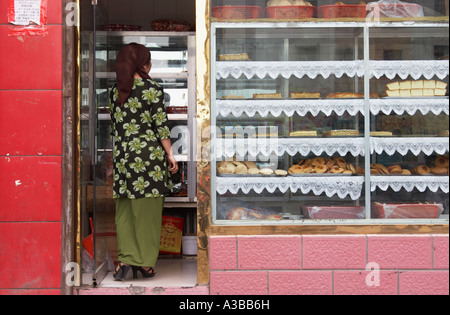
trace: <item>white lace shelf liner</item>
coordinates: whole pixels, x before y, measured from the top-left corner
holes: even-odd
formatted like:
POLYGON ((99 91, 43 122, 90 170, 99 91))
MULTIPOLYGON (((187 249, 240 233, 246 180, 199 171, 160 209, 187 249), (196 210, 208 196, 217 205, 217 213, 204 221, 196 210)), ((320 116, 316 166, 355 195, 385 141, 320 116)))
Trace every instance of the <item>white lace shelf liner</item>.
POLYGON ((235 61, 216 62, 216 75, 217 79, 224 79, 230 77, 239 78, 244 74, 247 79, 257 77, 261 79, 268 76, 274 79, 281 77, 288 79, 293 76, 300 78, 307 76, 313 80, 320 75, 325 78, 334 75, 339 78, 345 74, 350 77, 362 77, 364 74, 364 61, 315 61, 313 62, 307 61, 235 61))
MULTIPOLYGON (((231 77, 237 79, 244 75, 248 80, 256 77, 261 79, 267 77, 274 79, 281 77, 287 79, 293 76, 300 78, 307 77, 314 79, 319 75, 326 79, 332 75, 340 78, 344 75, 351 77, 363 77, 365 73, 365 65, 364 61, 359 60, 355 61, 228 61, 216 63, 216 79, 225 79, 231 77)), ((404 60, 400 61, 369 61, 370 76, 378 79, 383 76, 393 80, 397 75, 402 79, 407 79, 409 76, 416 80, 420 78, 431 79, 436 76, 441 80, 449 75, 449 63, 445 60, 404 60)))
MULTIPOLYGON (((236 155, 243 156, 249 155, 252 156, 269 156, 273 154, 280 156, 287 154, 294 156, 299 153, 303 156, 307 156, 312 153, 317 156, 324 154, 331 156, 337 154, 344 156, 350 153, 354 156, 365 156, 365 139, 361 137, 356 137, 342 138, 337 137, 325 138, 278 138, 269 138, 225 139, 216 139, 215 145, 217 159, 224 157, 230 158, 236 155)), ((391 137, 370 137, 371 149, 371 154, 377 153, 378 154, 386 153, 390 155, 397 153, 405 155, 410 151, 415 155, 423 153, 429 156, 435 153, 442 155, 449 151, 449 138, 443 137, 416 137, 412 138, 404 137, 395 138, 391 137)))
POLYGON ((370 102, 371 112, 373 115, 377 115, 381 113, 388 115, 392 113, 399 115, 408 114, 413 115, 419 112, 423 115, 431 113, 438 115, 442 113, 449 115, 449 98, 394 98, 392 99, 371 99, 370 102))
MULTIPOLYGON (((272 100, 257 99, 253 100, 216 100, 217 116, 225 117, 232 115, 236 117, 240 117, 244 114, 252 118, 257 114, 266 118, 269 114, 275 117, 279 117, 283 113, 290 117, 296 113, 302 117, 309 113, 316 117, 320 113, 330 116, 334 112, 341 117, 346 112, 350 115, 354 116, 359 113, 364 114, 364 99, 320 99, 314 100, 310 99, 300 100, 302 99, 295 100, 291 99, 287 100, 272 100)), ((387 115, 393 112, 398 115, 408 114, 413 115, 419 112, 425 115, 431 113, 438 115, 442 113, 449 114, 449 100, 440 98, 424 98, 420 99, 370 99, 371 113, 378 116, 381 112, 387 115)))
POLYGON ((410 192, 414 189, 418 189, 421 193, 428 189, 433 192, 437 192, 439 189, 445 193, 449 193, 449 178, 446 176, 371 176, 371 187, 372 193, 378 188, 384 191, 388 190, 390 188, 396 192, 398 192, 403 189, 410 192))
POLYGON ((304 157, 312 153, 319 156, 325 153, 330 156, 337 154, 344 156, 350 153, 354 156, 364 155, 365 146, 364 143, 364 138, 296 138, 268 138, 227 139, 216 139, 216 154, 217 158, 226 157, 230 158, 236 155, 243 156, 249 155, 252 156, 259 156, 257 155, 268 156, 274 154, 278 156, 282 156, 286 153, 293 157, 299 153, 304 157))
POLYGON ((251 190, 259 194, 265 191, 272 193, 279 189, 282 193, 289 191, 293 193, 300 191, 304 194, 312 192, 316 195, 326 194, 329 198, 337 194, 342 199, 348 196, 353 200, 357 200, 361 197, 364 181, 364 176, 336 177, 291 177, 286 177, 217 177, 217 193, 224 194, 228 192, 235 194, 241 192, 247 195, 251 190))
POLYGON ((443 81, 449 74, 449 64, 448 60, 404 60, 400 61, 394 60, 396 61, 370 61, 370 71, 371 75, 378 79, 379 77, 385 76, 389 79, 393 79, 397 76, 404 80, 411 76, 415 80, 422 78, 422 77, 429 80, 436 76, 443 81))
POLYGON ((442 155, 449 151, 449 138, 445 137, 401 137, 397 138, 385 137, 371 137, 371 154, 376 153, 380 154, 385 152, 389 155, 393 155, 397 152, 402 155, 406 155, 410 150, 415 155, 423 153, 429 156, 435 153, 442 155))

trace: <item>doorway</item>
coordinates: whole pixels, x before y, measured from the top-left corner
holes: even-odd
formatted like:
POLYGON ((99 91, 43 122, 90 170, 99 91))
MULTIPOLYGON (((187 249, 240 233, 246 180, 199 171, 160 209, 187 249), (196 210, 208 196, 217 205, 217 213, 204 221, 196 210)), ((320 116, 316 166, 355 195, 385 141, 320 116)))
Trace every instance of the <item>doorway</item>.
MULTIPOLYGON (((80 237, 82 245, 79 252, 82 274, 82 283, 87 285, 102 286, 116 286, 118 282, 112 282, 112 271, 117 260, 117 245, 115 229, 115 203, 112 197, 113 173, 113 141, 108 101, 111 89, 115 82, 114 62, 121 47, 132 42, 137 42, 148 47, 152 54, 153 67, 150 73, 152 78, 164 87, 168 116, 171 126, 171 137, 180 171, 174 179, 175 188, 173 194, 166 198, 164 216, 183 220, 182 229, 182 238, 196 236, 197 232, 196 217, 196 207, 195 118, 196 87, 195 72, 195 0, 165 0, 163 6, 159 0, 95 0, 95 5, 88 1, 81 1, 80 6, 80 136, 79 140, 80 154, 80 188, 79 207, 80 237), (172 29, 164 30, 169 25, 172 29), (177 32, 173 31, 174 24, 177 32)), ((156 267, 158 276, 148 282, 148 286, 191 286, 197 283, 197 263, 195 254, 180 247, 178 252, 160 254, 156 267)), ((129 280, 125 285, 146 286, 145 280, 140 279, 137 283, 129 280)))

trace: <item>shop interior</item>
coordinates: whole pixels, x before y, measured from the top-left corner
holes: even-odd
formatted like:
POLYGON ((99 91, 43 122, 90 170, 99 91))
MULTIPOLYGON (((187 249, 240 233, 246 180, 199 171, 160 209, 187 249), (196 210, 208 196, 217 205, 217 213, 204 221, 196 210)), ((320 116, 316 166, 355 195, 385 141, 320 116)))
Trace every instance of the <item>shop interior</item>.
POLYGON ((113 170, 113 141, 108 103, 109 93, 115 82, 114 62, 121 47, 132 42, 138 42, 148 47, 152 54, 153 67, 150 76, 163 86, 169 119, 171 123, 171 138, 180 170, 172 179, 174 186, 172 194, 167 197, 163 214, 164 241, 156 267, 157 277, 147 280, 141 278, 123 283, 124 286, 159 287, 188 287, 197 285, 197 260, 196 187, 194 123, 195 107, 195 0, 168 0, 163 2, 156 0, 96 0, 97 4, 93 6, 90 1, 80 1, 80 68, 80 168, 79 225, 81 246, 79 254, 82 272, 82 284, 106 287, 117 287, 119 283, 113 280, 112 271, 117 260, 117 244, 115 228, 115 205, 112 196, 113 170))

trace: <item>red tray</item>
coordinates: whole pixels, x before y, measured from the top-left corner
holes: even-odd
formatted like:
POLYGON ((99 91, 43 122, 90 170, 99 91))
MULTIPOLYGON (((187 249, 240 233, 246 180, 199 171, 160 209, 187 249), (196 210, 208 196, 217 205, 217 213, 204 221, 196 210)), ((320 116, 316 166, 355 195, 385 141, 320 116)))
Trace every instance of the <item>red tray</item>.
POLYGON ((374 203, 372 207, 372 218, 389 218, 393 219, 412 218, 438 218, 444 210, 443 204, 388 204, 374 203))
POLYGON ((220 6, 212 8, 212 14, 214 18, 221 19, 255 19, 259 18, 262 8, 258 6, 220 6))
POLYGON ((365 207, 354 207, 320 206, 305 206, 301 208, 306 218, 313 219, 365 219, 365 207))
POLYGON ((303 19, 314 18, 316 11, 316 7, 312 6, 273 6, 266 8, 266 15, 268 18, 279 19, 303 19))
POLYGON ((318 12, 318 17, 321 18, 333 19, 334 18, 365 18, 367 14, 366 5, 324 5, 319 7, 318 12))

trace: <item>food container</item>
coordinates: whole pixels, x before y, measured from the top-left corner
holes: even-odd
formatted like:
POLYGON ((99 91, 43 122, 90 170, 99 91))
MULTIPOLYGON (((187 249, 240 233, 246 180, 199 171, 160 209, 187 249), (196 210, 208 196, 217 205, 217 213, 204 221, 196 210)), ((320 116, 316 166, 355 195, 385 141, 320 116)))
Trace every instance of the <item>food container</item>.
POLYGON ((212 14, 214 18, 227 20, 230 19, 255 19, 259 18, 262 8, 258 6, 219 6, 212 8, 212 14))
POLYGON ((169 106, 166 108, 167 114, 187 114, 188 108, 184 106, 169 106))
POLYGON ((365 207, 355 207, 347 206, 349 207, 326 206, 305 206, 301 208, 305 217, 305 218, 314 219, 365 219, 365 207))
POLYGON ((318 12, 318 17, 321 18, 333 19, 338 18, 365 18, 367 14, 366 5, 324 5, 319 7, 318 12))
POLYGON ((444 210, 444 206, 441 204, 390 204, 374 203, 372 206, 372 218, 388 218, 393 219, 416 218, 439 218, 444 210))
POLYGON ((184 255, 193 256, 197 255, 197 236, 183 236, 182 239, 182 254, 184 255))
POLYGON ((372 2, 367 5, 367 8, 373 17, 396 18, 419 17, 424 17, 424 11, 422 6, 418 4, 413 3, 409 3, 397 1, 392 3, 390 2, 372 2))
POLYGON ((272 6, 266 8, 266 17, 276 19, 304 19, 313 18, 316 13, 316 7, 312 6, 272 6))

